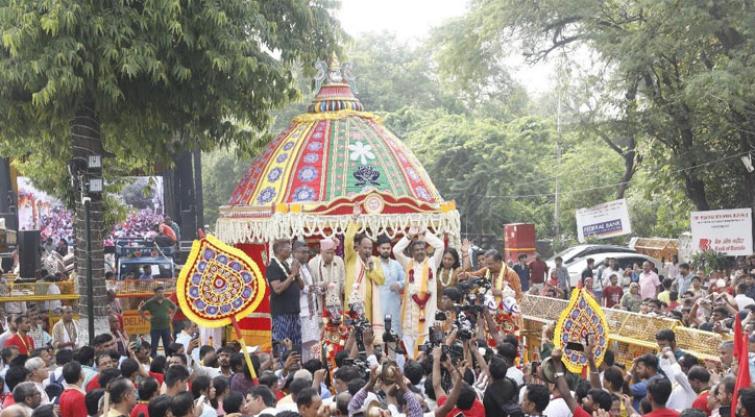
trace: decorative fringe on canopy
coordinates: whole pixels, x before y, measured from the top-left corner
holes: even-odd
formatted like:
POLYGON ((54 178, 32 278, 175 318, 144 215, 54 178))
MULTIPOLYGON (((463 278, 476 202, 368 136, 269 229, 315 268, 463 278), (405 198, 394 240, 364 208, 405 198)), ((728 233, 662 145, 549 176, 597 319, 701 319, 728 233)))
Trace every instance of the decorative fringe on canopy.
MULTIPOLYGON (((335 216, 295 213, 275 213, 272 217, 260 218, 218 218, 214 234, 228 244, 271 242, 276 239, 290 239, 294 237, 328 237, 334 234, 343 234, 352 216, 342 215, 335 216)), ((431 229, 439 235, 446 234, 451 246, 460 246, 460 217, 457 210, 439 213, 421 213, 361 215, 358 221, 361 227, 360 231, 366 231, 369 237, 376 239, 379 234, 384 233, 393 238, 412 226, 431 229)))

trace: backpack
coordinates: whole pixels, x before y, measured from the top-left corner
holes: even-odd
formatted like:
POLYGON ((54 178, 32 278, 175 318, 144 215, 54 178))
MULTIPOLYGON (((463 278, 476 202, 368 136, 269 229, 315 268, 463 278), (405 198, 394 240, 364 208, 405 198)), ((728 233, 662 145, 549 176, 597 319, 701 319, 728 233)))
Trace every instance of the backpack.
POLYGON ((45 389, 47 394, 50 399, 55 398, 55 404, 58 404, 60 400, 60 396, 65 389, 64 384, 65 380, 62 372, 58 378, 54 378, 54 372, 50 377, 50 382, 45 389), (57 393, 56 395, 50 395, 57 393))

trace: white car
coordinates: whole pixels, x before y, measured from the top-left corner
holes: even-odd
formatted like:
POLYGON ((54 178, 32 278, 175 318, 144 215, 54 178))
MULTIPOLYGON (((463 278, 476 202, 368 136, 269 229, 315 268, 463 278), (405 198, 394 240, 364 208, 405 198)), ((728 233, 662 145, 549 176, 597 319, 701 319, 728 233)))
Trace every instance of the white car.
POLYGON ((661 266, 660 261, 650 256, 634 252, 608 252, 606 253, 599 253, 590 255, 567 266, 571 285, 575 287, 580 280, 582 272, 587 268, 587 258, 592 258, 595 262, 593 269, 594 276, 597 276, 597 272, 605 263, 606 258, 613 258, 617 259, 620 269, 632 268, 634 263, 641 264, 647 260, 657 267, 661 266))
POLYGON ((610 252, 635 253, 637 252, 635 250, 625 246, 598 244, 582 244, 567 248, 547 260, 546 262, 550 268, 555 267, 555 259, 558 255, 562 258, 564 266, 568 267, 572 264, 593 255, 601 254, 610 252))

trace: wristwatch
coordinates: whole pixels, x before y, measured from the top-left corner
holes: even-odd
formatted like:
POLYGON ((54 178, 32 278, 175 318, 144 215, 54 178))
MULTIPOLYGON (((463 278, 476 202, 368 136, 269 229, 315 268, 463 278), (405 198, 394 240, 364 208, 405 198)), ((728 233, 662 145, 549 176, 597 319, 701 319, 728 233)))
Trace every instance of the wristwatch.
POLYGON ((560 377, 564 377, 564 372, 557 372, 554 374, 556 378, 560 377))

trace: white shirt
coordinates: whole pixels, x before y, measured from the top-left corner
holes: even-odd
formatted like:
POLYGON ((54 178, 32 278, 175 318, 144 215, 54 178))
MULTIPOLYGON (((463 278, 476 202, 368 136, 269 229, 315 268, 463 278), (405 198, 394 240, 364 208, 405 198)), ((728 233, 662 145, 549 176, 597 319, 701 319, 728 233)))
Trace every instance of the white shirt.
POLYGON ((255 417, 256 417, 263 414, 270 414, 274 416, 280 411, 283 411, 272 407, 269 407, 264 409, 259 413, 254 416, 255 417))
POLYGON ((740 311, 741 311, 748 307, 750 305, 755 304, 755 300, 749 297, 744 294, 739 294, 734 297, 734 298, 737 304, 739 312, 740 311))
POLYGON ((571 417, 572 413, 568 406, 563 398, 551 399, 548 405, 543 412, 543 416, 550 417, 571 417))
POLYGON ((610 276, 614 274, 617 276, 617 285, 621 286, 622 284, 623 271, 619 270, 615 270, 610 267, 604 269, 602 277, 602 283, 604 287, 610 286, 610 276))
MULTIPOLYGON (((175 342, 180 344, 184 346, 184 351, 189 353, 189 345, 192 339, 192 335, 187 333, 182 330, 177 336, 175 342)), ((194 355, 186 355, 187 357, 188 366, 191 367, 193 358, 191 357, 194 355)), ((199 351, 199 348, 196 348, 195 351, 199 351)))
POLYGON ((676 279, 680 274, 678 265, 674 265, 673 263, 668 263, 664 266, 665 278, 667 278, 676 279))
POLYGON ((40 405, 43 405, 51 403, 50 402, 49 396, 47 394, 42 383, 33 382, 38 391, 41 393, 41 401, 40 405))
MULTIPOLYGON (((62 300, 52 300, 44 302, 44 309, 48 311, 55 311, 61 309, 62 305, 62 300)), ((50 295, 60 295, 61 293, 60 288, 53 282, 51 282, 48 287, 47 294, 50 295)))
POLYGON ((319 311, 318 298, 320 297, 310 292, 312 291, 316 291, 314 278, 309 269, 307 263, 301 265, 300 272, 300 276, 304 283, 304 287, 300 292, 299 305, 300 303, 300 317, 305 318, 310 318, 310 302, 313 303, 312 310, 313 317, 316 317, 319 311))
POLYGON ((520 387, 524 385, 523 374, 523 372, 519 369, 513 366, 507 369, 506 376, 507 377, 515 381, 516 382, 518 387, 520 387))
POLYGON ((665 358, 659 359, 659 365, 669 379, 672 384, 672 391, 666 403, 666 407, 672 409, 679 411, 689 408, 697 397, 697 393, 693 390, 688 381, 687 377, 681 369, 678 363, 672 362, 665 358))

